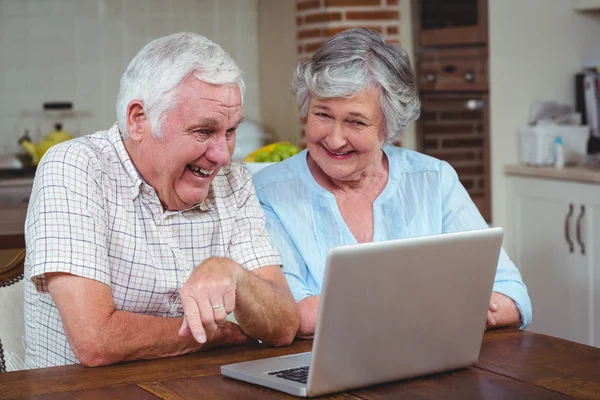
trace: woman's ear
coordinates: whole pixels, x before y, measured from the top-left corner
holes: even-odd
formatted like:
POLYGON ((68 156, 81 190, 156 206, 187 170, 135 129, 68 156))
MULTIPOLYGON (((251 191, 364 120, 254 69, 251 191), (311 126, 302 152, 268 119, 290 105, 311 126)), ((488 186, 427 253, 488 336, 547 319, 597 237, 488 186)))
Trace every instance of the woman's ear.
POLYGON ((143 102, 139 100, 132 100, 129 104, 127 110, 127 125, 129 137, 135 141, 141 141, 146 135, 146 133, 151 134, 151 129, 148 117, 143 107, 143 102))

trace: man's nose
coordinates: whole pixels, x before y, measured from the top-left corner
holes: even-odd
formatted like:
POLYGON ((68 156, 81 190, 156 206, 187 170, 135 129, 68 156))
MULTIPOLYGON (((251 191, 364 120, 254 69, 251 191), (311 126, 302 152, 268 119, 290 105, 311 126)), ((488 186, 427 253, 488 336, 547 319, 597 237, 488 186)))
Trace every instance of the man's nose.
POLYGON ((224 135, 214 135, 206 151, 205 156, 208 160, 219 166, 222 166, 228 164, 231 158, 231 154, 229 150, 228 143, 224 135))

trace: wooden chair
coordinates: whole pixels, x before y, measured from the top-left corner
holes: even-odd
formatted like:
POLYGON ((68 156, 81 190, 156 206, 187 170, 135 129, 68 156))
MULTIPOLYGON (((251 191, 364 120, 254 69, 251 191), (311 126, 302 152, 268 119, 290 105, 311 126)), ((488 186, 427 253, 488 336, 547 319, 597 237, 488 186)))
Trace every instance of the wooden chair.
MULTIPOLYGON (((12 249, 8 250, 0 250, 0 289, 13 285, 23 279, 24 264, 25 256, 25 249, 12 249)), ((0 337, 0 374, 7 371, 6 362, 1 340, 0 337)))

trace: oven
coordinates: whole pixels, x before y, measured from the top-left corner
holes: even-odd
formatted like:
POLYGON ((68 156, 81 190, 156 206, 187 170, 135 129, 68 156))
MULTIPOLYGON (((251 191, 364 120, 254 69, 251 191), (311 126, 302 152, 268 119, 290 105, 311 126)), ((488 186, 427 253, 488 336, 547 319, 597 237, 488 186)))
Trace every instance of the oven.
POLYGON ((462 48, 423 49, 418 53, 417 70, 422 110, 418 125, 418 145, 421 152, 446 161, 452 165, 458 174, 459 178, 486 221, 491 221, 491 196, 490 173, 488 77, 487 47, 466 47, 462 48))

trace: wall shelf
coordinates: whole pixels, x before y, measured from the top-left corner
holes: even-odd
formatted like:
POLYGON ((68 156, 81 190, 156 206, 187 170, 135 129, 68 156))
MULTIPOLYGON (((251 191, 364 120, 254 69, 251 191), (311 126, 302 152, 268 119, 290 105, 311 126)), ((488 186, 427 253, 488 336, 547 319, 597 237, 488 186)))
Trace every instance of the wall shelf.
POLYGON ((573 8, 577 11, 582 12, 600 12, 600 0, 572 0, 573 4, 573 8))

